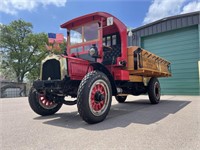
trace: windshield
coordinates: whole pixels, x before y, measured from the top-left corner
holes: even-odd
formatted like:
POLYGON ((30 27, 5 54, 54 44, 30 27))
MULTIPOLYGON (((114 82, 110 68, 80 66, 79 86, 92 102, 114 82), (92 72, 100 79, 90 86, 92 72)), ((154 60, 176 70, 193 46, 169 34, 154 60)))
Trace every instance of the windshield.
POLYGON ((99 27, 98 23, 90 23, 92 24, 87 24, 72 30, 70 30, 70 45, 74 45, 80 43, 86 42, 98 39, 98 27, 99 27))

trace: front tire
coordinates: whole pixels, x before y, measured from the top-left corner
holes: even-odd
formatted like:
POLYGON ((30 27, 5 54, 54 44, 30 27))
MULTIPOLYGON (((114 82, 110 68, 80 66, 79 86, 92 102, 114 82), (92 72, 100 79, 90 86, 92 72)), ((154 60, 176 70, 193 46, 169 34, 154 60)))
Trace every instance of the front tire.
POLYGON ((148 84, 148 93, 149 99, 152 104, 158 104, 160 101, 161 91, 160 84, 157 78, 153 77, 154 78, 151 78, 148 84))
POLYGON ((97 123, 103 121, 106 117, 110 109, 112 98, 112 92, 110 82, 106 75, 104 73, 97 71, 93 71, 91 72, 90 72, 84 77, 79 86, 77 97, 77 103, 78 111, 83 120, 90 124, 97 123))
POLYGON ((35 88, 32 87, 29 93, 29 97, 28 98, 30 107, 31 107, 34 112, 42 116, 46 116, 55 114, 61 107, 62 105, 61 101, 60 103, 56 103, 56 102, 50 100, 42 93, 37 92, 35 88))

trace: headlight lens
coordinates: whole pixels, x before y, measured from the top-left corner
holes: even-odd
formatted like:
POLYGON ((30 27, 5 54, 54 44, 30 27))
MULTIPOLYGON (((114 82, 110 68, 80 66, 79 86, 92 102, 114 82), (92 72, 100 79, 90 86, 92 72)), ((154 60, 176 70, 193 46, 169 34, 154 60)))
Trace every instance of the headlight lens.
POLYGON ((90 48, 88 53, 89 53, 90 56, 94 58, 98 58, 99 57, 98 54, 98 47, 97 49, 96 44, 92 44, 91 48, 90 48))
POLYGON ((93 47, 91 47, 89 51, 90 56, 94 56, 96 52, 95 48, 93 47))

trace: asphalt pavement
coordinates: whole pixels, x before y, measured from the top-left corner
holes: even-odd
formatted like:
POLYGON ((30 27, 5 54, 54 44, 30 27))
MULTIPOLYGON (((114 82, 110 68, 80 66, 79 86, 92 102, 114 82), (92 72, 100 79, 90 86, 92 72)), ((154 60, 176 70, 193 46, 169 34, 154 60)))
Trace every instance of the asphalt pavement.
POLYGON ((29 106, 27 97, 21 98, 8 98, 0 99, 0 149, 3 150, 80 150, 200 150, 200 96, 162 96, 161 102, 157 105, 151 105, 148 100, 148 96, 129 96, 127 101, 122 104, 118 104, 114 98, 112 104, 109 114, 104 122, 92 125, 88 124, 81 119, 77 111, 77 105, 69 106, 63 105, 61 109, 55 115, 44 117, 42 117, 34 113, 29 106))

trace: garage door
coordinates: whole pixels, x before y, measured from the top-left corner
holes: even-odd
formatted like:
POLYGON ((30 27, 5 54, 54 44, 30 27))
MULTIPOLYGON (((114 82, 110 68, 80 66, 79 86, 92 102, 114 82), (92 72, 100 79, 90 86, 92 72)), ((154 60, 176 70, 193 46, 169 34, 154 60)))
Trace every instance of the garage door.
POLYGON ((163 33, 145 37, 142 37, 141 41, 141 45, 143 48, 148 50, 168 60, 172 63, 171 67, 172 73, 173 76, 169 78, 162 78, 160 79, 162 90, 162 94, 183 95, 198 95, 200 94, 199 89, 200 91, 199 84, 199 74, 198 70, 199 52, 199 37, 198 26, 191 26, 193 27, 189 27, 171 31, 163 33))

